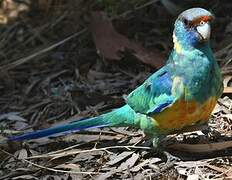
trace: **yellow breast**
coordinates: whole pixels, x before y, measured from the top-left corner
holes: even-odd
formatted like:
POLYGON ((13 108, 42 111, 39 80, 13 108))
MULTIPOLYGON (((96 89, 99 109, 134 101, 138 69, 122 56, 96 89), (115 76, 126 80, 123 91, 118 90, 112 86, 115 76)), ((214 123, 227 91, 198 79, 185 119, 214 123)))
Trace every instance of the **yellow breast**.
POLYGON ((191 101, 179 100, 172 105, 172 106, 167 108, 163 111, 153 116, 153 117, 156 122, 155 124, 158 125, 159 129, 164 133, 167 133, 174 130, 178 130, 186 126, 194 125, 196 122, 203 121, 208 121, 209 118, 216 104, 216 99, 217 98, 213 97, 208 99, 205 103, 201 104, 196 102, 197 101, 191 101))

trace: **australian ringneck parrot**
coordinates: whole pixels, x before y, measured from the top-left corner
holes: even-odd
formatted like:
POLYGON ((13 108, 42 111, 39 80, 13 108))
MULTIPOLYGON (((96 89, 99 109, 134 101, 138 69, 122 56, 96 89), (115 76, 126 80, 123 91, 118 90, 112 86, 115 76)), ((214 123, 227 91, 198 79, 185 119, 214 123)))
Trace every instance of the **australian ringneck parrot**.
POLYGON ((126 99, 126 104, 122 107, 105 114, 95 117, 78 120, 73 122, 53 127, 8 138, 9 141, 20 141, 34 139, 61 133, 73 132, 98 127, 111 127, 128 126, 142 129, 145 133, 157 139, 175 131, 181 130, 185 127, 207 122, 223 90, 222 79, 219 67, 214 57, 209 43, 210 33, 210 23, 214 17, 210 12, 202 8, 191 8, 181 13, 175 22, 173 36, 174 47, 167 61, 166 65, 152 75, 141 85, 129 94, 126 99))

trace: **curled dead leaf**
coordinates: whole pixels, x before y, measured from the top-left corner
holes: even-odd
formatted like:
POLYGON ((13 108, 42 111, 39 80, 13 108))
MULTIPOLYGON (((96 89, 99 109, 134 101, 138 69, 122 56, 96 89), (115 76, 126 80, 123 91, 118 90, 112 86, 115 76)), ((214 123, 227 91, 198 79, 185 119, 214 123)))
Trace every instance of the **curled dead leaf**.
POLYGON ((96 11, 91 13, 90 28, 98 53, 102 55, 106 58, 114 60, 120 60, 123 56, 122 52, 128 51, 132 54, 138 59, 144 63, 145 63, 157 68, 161 67, 164 63, 165 57, 164 55, 157 51, 150 51, 146 49, 139 44, 135 42, 130 40, 126 37, 118 33, 113 26, 111 20, 107 17, 105 13, 101 11, 96 11))
POLYGON ((138 160, 139 158, 139 154, 137 153, 133 153, 131 157, 121 164, 118 168, 120 170, 126 170, 128 167, 129 169, 133 167, 138 160))
POLYGON ((232 147, 232 141, 222 141, 224 142, 219 142, 203 144, 172 144, 167 147, 173 150, 188 152, 197 153, 203 153, 217 151, 223 150, 232 147))

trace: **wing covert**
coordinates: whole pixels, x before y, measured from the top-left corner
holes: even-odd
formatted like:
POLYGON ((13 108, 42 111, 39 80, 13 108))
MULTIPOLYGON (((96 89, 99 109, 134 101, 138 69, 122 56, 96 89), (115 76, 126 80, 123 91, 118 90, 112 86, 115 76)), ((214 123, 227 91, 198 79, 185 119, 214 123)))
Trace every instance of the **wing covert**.
POLYGON ((127 104, 138 113, 147 114, 151 114, 160 112, 164 109, 172 104, 175 100, 175 98, 172 94, 172 86, 173 84, 172 75, 170 72, 169 66, 166 65, 147 79, 144 83, 129 94, 127 98, 127 104))

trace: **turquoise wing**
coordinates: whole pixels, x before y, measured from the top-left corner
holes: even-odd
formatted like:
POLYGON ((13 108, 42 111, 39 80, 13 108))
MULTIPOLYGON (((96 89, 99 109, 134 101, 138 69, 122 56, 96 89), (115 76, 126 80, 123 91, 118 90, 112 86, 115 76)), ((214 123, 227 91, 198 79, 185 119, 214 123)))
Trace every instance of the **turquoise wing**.
POLYGON ((147 79, 144 83, 129 94, 127 98, 127 104, 136 112, 149 115, 155 113, 160 112, 164 109, 172 104, 176 101, 176 99, 172 94, 172 89, 173 83, 172 74, 169 66, 167 65, 166 65, 147 79))

